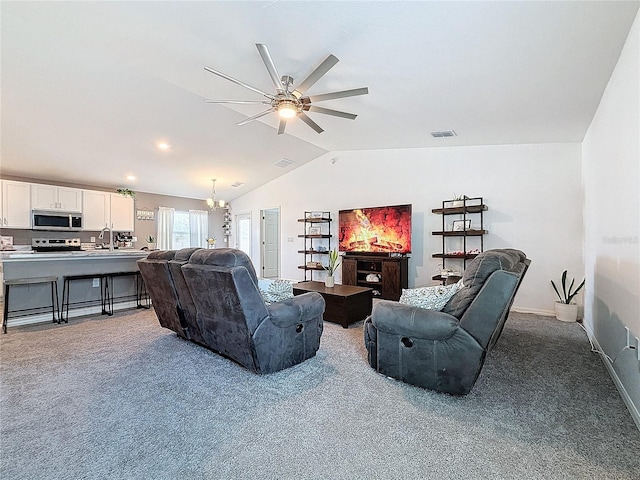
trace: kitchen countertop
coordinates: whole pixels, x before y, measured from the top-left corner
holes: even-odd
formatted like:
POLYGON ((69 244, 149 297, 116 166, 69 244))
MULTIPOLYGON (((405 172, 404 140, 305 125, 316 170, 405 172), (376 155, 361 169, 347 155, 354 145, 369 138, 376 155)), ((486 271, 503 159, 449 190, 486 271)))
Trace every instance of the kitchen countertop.
POLYGON ((90 258, 95 259, 120 258, 127 257, 136 257, 143 258, 147 256, 149 252, 148 250, 125 249, 116 249, 112 251, 105 249, 99 249, 95 250, 87 250, 63 252, 36 252, 28 250, 5 251, 1 253, 2 262, 21 261, 35 261, 58 260, 72 260, 77 259, 77 260, 90 258))

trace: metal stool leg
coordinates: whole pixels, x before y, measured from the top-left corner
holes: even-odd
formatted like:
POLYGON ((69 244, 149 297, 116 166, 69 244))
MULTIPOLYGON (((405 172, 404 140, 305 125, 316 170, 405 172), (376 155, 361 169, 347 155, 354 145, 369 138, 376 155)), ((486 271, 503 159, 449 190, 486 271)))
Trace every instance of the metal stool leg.
MULTIPOLYGON (((52 299, 52 304, 54 299, 55 300, 55 304, 56 305, 52 306, 54 314, 54 319, 57 311, 58 319, 58 324, 60 324, 62 320, 60 310, 60 306, 58 294, 58 287, 57 280, 52 283, 52 293, 54 290, 55 294, 52 299)), ((68 314, 66 320, 65 318, 65 323, 68 323, 68 314)))
POLYGON ((57 323, 59 324, 61 323, 59 315, 57 319, 56 320, 55 307, 57 301, 54 301, 54 299, 57 295, 57 282, 52 282, 50 283, 51 291, 51 299, 52 313, 52 317, 53 323, 57 323), (54 285, 56 289, 55 296, 54 298, 54 295, 54 285))
POLYGON ((5 285, 4 292, 4 305, 3 326, 3 333, 6 334, 7 332, 8 313, 9 297, 9 285, 5 285))

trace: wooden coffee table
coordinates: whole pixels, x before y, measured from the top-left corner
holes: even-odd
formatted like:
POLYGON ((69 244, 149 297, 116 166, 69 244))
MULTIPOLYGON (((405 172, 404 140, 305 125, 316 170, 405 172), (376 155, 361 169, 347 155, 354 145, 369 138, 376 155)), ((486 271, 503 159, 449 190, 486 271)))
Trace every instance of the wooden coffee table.
POLYGON ((309 292, 317 292, 321 294, 325 300, 326 305, 325 310, 324 320, 340 324, 345 328, 348 328, 349 324, 357 322, 364 319, 371 313, 372 305, 372 289, 363 287, 344 285, 336 285, 331 288, 326 287, 324 282, 312 281, 308 281, 298 283, 293 285, 293 291, 294 295, 298 295, 309 292))

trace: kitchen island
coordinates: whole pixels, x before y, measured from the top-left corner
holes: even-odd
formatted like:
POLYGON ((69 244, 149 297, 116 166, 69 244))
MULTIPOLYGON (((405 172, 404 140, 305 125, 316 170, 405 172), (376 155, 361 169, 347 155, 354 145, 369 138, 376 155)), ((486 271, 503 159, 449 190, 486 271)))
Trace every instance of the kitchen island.
MULTIPOLYGON (((138 273, 137 260, 146 257, 149 252, 130 249, 116 249, 112 251, 104 249, 66 252, 47 252, 43 253, 28 251, 3 252, 1 256, 2 260, 4 281, 34 278, 49 276, 58 277, 58 296, 61 306, 63 299, 63 280, 65 276, 87 276, 71 283, 69 295, 69 318, 102 312, 100 276, 125 272, 138 273)), ((51 305, 51 289, 46 285, 33 284, 11 288, 9 308, 11 312, 8 323, 8 327, 41 322, 51 322, 51 307, 44 307, 42 311, 20 312, 33 307, 51 305)), ((137 294, 136 275, 124 275, 113 278, 110 295, 115 299, 114 310, 135 307, 137 294)))

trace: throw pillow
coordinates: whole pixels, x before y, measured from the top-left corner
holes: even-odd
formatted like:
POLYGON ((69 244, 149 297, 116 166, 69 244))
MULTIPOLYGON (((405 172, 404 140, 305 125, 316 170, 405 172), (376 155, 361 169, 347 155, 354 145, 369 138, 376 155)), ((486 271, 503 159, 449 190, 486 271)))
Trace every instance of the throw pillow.
POLYGON ((399 303, 421 308, 440 311, 454 294, 462 287, 462 279, 458 282, 450 285, 442 285, 427 287, 423 287, 411 289, 403 289, 399 303))
POLYGON ((258 284, 259 290, 266 304, 268 305, 293 297, 293 284, 290 280, 278 279, 274 280, 266 279, 259 279, 258 284))

